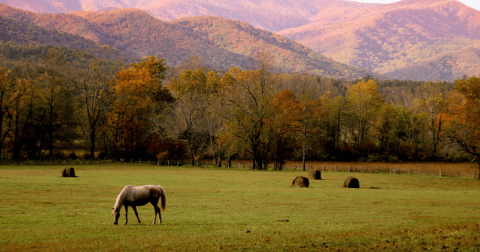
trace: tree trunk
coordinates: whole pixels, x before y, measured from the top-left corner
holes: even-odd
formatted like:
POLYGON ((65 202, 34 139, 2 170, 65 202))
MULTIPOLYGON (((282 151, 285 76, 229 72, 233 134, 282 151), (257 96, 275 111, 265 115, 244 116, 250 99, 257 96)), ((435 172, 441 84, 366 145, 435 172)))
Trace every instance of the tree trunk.
POLYGON ((480 180, 480 155, 477 155, 477 162, 479 166, 478 168, 477 179, 480 180))
POLYGON ((93 129, 91 125, 90 132, 90 151, 91 159, 94 160, 95 148, 95 140, 96 130, 94 126, 93 129))

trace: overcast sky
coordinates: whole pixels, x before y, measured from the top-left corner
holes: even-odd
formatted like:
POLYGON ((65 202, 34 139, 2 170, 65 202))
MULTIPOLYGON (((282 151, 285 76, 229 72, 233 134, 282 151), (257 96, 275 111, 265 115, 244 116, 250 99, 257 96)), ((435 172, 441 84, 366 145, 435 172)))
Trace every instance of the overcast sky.
MULTIPOLYGON (((459 0, 459 2, 461 2, 468 6, 472 7, 478 10, 480 10, 480 0, 459 0)), ((400 0, 352 0, 357 2, 376 3, 390 3, 397 2, 400 0)))

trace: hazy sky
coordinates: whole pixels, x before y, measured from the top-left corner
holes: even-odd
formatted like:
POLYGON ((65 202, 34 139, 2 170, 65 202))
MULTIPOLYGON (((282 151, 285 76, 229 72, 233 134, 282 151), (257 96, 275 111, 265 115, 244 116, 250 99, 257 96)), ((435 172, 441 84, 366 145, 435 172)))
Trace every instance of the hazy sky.
MULTIPOLYGON (((480 1, 478 0, 459 0, 459 2, 461 2, 468 6, 472 7, 478 10, 480 10, 480 1)), ((400 0, 352 0, 357 2, 376 3, 390 3, 397 2, 400 0)))

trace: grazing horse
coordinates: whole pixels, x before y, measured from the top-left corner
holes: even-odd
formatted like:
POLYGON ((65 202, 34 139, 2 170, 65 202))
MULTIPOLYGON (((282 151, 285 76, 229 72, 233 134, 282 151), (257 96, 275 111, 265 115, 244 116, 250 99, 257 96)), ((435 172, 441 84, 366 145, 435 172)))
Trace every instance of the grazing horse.
POLYGON ((161 198, 161 205, 162 211, 165 211, 166 203, 166 198, 165 191, 163 187, 159 185, 152 185, 136 186, 126 185, 117 197, 114 207, 112 209, 112 214, 114 218, 114 224, 117 225, 120 214, 121 207, 124 206, 125 208, 125 215, 126 219, 125 224, 129 223, 128 222, 128 206, 132 207, 135 213, 139 223, 141 223, 137 213, 136 206, 142 206, 150 202, 154 207, 155 212, 153 224, 156 224, 156 217, 158 212, 160 224, 162 222, 161 213, 158 205, 159 198, 161 198))

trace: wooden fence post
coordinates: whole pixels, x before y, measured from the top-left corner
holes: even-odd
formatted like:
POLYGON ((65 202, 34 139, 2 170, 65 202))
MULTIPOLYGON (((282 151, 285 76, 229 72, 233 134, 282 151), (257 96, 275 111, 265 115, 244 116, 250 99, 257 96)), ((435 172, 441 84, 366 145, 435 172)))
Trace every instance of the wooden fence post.
POLYGON ((337 165, 335 165, 335 172, 339 171, 337 169, 337 165))
POLYGON ((348 171, 350 174, 351 171, 350 166, 348 166, 348 171))
POLYGON ((323 171, 325 171, 325 165, 323 165, 323 171))
POLYGON ((361 172, 363 173, 364 172, 364 168, 362 166, 361 168, 361 172))
POLYGON ((131 162, 133 165, 133 158, 131 158, 131 162))
POLYGON ((439 173, 440 171, 440 178, 442 178, 442 171, 440 169, 439 173))
POLYGON ((426 170, 424 170, 424 177, 426 177, 426 170))
POLYGON ((167 165, 170 166, 169 160, 167 160, 167 165))
POLYGON ((378 167, 376 167, 375 173, 378 173, 378 167))

